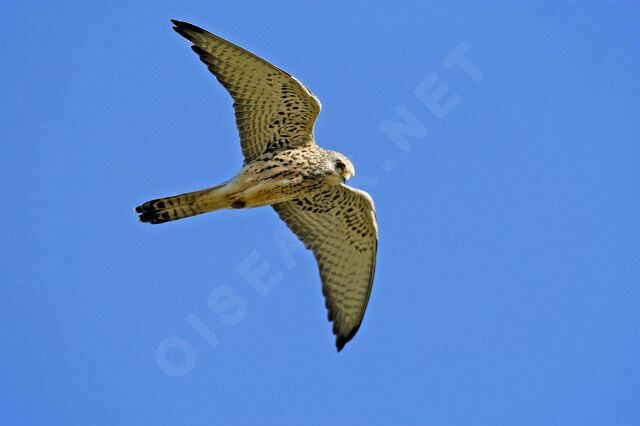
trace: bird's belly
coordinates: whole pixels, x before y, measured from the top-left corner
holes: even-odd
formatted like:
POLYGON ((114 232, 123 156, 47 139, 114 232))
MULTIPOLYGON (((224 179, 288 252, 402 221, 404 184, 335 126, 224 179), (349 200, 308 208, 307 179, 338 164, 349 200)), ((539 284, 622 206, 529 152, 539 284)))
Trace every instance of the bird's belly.
POLYGON ((251 179, 249 175, 243 180, 231 182, 229 196, 230 204, 232 208, 248 208, 264 206, 291 200, 318 188, 319 183, 313 179, 305 178, 300 175, 290 176, 284 175, 276 176, 264 177, 260 180, 251 179))

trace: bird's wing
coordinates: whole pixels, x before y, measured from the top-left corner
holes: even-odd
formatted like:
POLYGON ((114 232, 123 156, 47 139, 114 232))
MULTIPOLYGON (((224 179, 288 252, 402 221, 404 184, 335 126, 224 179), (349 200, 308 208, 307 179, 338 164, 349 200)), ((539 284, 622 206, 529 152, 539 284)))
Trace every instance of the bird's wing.
POLYGON ((333 331, 336 336, 336 345, 339 351, 355 335, 362 321, 370 294, 375 270, 377 246, 377 225, 374 205, 370 196, 365 192, 342 185, 338 185, 312 195, 273 205, 279 216, 298 237, 308 249, 312 250, 318 264, 328 311, 329 320, 333 322, 333 331))
POLYGON ((192 48, 233 98, 236 121, 240 136, 242 149, 245 159, 245 164, 264 153, 314 143, 313 134, 313 126, 321 108, 319 100, 294 77, 252 53, 234 44, 189 23, 173 20, 173 29, 192 43, 192 48))

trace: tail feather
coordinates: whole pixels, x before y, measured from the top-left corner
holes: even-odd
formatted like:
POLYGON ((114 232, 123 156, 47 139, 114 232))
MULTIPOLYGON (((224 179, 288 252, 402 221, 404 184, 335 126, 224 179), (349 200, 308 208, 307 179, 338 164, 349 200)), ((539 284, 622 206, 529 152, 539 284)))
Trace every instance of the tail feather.
POLYGON ((152 200, 145 203, 135 208, 136 213, 140 213, 139 218, 140 222, 145 222, 153 224, 163 223, 229 207, 229 202, 225 196, 219 190, 226 185, 224 184, 218 186, 194 192, 152 200))

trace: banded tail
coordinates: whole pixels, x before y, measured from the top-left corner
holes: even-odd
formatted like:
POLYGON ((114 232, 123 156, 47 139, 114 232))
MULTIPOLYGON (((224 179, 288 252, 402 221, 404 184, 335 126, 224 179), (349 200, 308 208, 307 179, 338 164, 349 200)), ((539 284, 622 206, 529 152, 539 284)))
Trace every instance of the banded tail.
POLYGON ((230 205, 225 193, 221 190, 226 184, 217 186, 198 191, 152 200, 145 203, 135 208, 136 213, 140 213, 139 221, 154 224, 163 223, 188 217, 220 209, 229 208, 230 205))

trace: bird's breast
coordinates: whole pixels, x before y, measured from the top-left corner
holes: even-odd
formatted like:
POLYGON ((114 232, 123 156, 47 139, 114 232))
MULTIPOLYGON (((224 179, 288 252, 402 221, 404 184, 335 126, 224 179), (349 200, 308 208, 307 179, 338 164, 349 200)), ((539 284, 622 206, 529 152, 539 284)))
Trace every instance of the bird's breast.
POLYGON ((256 207, 273 204, 294 199, 300 196, 317 190, 327 185, 325 176, 312 172, 306 167, 304 161, 296 161, 292 159, 291 161, 258 160, 246 165, 235 178, 229 182, 230 200, 244 207, 256 207))

